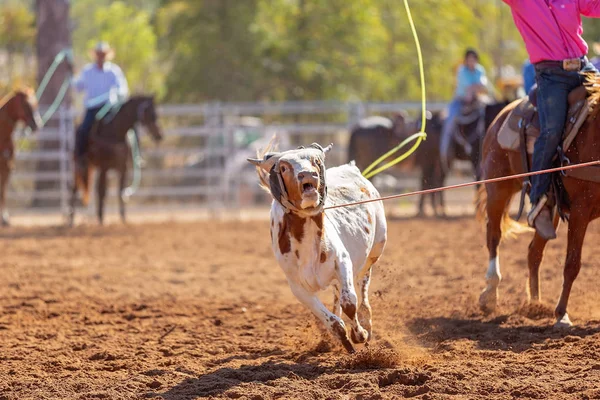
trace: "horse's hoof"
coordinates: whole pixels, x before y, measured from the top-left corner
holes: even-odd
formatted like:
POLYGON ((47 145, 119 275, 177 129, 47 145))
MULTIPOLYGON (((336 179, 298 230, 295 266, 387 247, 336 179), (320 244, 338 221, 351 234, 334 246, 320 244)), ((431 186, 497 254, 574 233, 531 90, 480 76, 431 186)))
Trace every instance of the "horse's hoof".
POLYGON ((561 329, 571 328, 573 325, 567 313, 565 313, 562 317, 558 319, 556 323, 554 324, 554 328, 561 329))
POLYGON ((485 288, 482 292, 479 299, 479 304, 481 311, 485 314, 490 314, 496 311, 497 303, 497 297, 498 299, 497 289, 489 288, 485 288))

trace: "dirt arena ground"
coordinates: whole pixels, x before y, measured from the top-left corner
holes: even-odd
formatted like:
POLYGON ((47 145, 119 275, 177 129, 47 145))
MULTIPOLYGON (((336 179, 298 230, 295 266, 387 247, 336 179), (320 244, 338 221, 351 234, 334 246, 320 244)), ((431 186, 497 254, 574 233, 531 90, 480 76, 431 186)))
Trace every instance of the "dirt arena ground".
POLYGON ((583 269, 571 296, 570 311, 576 327, 562 332, 552 329, 552 310, 561 285, 566 231, 563 226, 559 240, 549 246, 541 277, 546 305, 535 309, 524 308, 525 295, 527 238, 505 243, 502 254, 503 276, 501 306, 497 315, 483 316, 476 306, 487 264, 483 229, 469 217, 442 221, 409 219, 391 221, 388 247, 374 275, 371 293, 374 316, 375 341, 355 355, 348 357, 338 345, 328 345, 313 317, 293 298, 269 248, 268 221, 171 223, 99 227, 88 225, 71 230, 63 228, 12 228, 0 231, 0 399, 154 399, 179 400, 205 397, 261 399, 381 399, 410 397, 424 399, 487 399, 491 398, 582 399, 600 398, 600 224, 592 224, 586 241, 583 269))

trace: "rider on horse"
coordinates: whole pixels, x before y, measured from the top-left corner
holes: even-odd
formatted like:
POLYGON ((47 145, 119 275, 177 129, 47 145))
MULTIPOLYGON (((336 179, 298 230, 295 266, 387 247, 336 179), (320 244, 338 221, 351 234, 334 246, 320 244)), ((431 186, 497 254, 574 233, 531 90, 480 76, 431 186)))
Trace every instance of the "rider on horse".
MULTIPOLYGON (((114 105, 122 101, 128 97, 129 93, 128 85, 125 77, 120 67, 110 61, 114 56, 114 51, 107 42, 98 42, 92 52, 95 62, 86 65, 79 76, 75 78, 73 84, 77 91, 86 93, 84 104, 86 109, 83 121, 77 131, 75 153, 77 159, 82 160, 87 151, 89 136, 97 115, 100 110, 107 105, 114 105)), ((138 132, 134 127, 135 134, 139 144, 138 132)))
POLYGON ((485 70, 483 66, 479 64, 479 54, 473 49, 468 49, 465 54, 464 63, 459 67, 457 75, 457 85, 454 98, 448 108, 448 115, 443 128, 440 144, 440 153, 443 164, 446 168, 449 168, 448 163, 450 147, 456 128, 456 119, 461 111, 463 104, 470 104, 475 100, 478 93, 487 91, 487 79, 485 70))
MULTIPOLYGON (((581 15, 589 17, 600 17, 600 2, 596 0, 502 0, 510 6, 516 26, 522 36, 531 60, 535 67, 538 90, 537 106, 539 113, 541 132, 535 143, 533 156, 532 171, 540 171, 551 167, 561 141, 565 126, 568 107, 567 97, 569 92, 585 82, 585 73, 597 73, 596 68, 585 58, 589 48, 581 35, 583 31, 581 15)), ((528 217, 529 224, 534 227, 540 236, 547 240, 555 238, 556 234, 552 219, 552 207, 547 196, 553 179, 549 173, 532 177, 531 182, 530 199, 533 207, 528 217)))

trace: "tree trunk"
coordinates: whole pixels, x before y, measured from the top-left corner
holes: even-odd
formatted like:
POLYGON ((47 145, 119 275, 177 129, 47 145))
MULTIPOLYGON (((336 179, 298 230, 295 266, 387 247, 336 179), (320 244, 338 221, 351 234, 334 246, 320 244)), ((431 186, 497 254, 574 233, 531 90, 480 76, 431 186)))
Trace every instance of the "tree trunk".
MULTIPOLYGON (((38 66, 37 75, 38 86, 58 53, 64 49, 71 47, 71 35, 69 14, 70 0, 36 0, 36 18, 37 30, 36 45, 38 66)), ((62 84, 68 75, 68 67, 63 63, 56 71, 39 101, 40 109, 42 113, 50 106, 56 97, 62 84)), ((60 204, 59 200, 45 200, 38 193, 45 190, 58 190, 61 182, 36 181, 35 186, 36 195, 33 200, 33 206, 56 206, 60 204)), ((39 161, 36 168, 37 171, 59 171, 59 161, 39 161)), ((38 142, 38 151, 56 151, 60 149, 60 141, 45 141, 38 142)), ((58 129, 59 125, 58 119, 52 119, 45 125, 49 129, 58 129)), ((71 96, 68 92, 62 105, 71 106, 71 96)))

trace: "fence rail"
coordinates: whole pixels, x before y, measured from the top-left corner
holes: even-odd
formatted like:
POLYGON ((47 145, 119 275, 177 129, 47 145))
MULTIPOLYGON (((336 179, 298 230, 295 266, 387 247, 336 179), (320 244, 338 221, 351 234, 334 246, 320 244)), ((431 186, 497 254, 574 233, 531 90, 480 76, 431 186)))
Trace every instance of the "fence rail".
MULTIPOLYGON (((154 204, 178 204, 217 208, 230 208, 266 200, 258 187, 253 167, 244 160, 254 156, 258 148, 264 147, 273 135, 277 135, 282 149, 316 140, 324 143, 334 142, 336 146, 329 159, 330 166, 346 161, 346 147, 350 127, 368 115, 387 114, 403 110, 420 112, 420 103, 405 102, 391 103, 375 102, 371 103, 317 101, 311 102, 259 103, 222 103, 167 105, 159 107, 160 122, 164 131, 165 141, 155 148, 147 138, 142 139, 143 155, 148 163, 142 174, 141 187, 131 200, 130 208, 142 208, 154 204)), ((76 110, 62 108, 49 127, 31 136, 17 140, 16 169, 12 177, 8 195, 9 205, 14 210, 39 207, 59 213, 65 213, 72 183, 72 151, 74 143, 74 120, 78 114, 76 110), (52 166, 40 170, 42 162, 52 166), (55 144, 53 148, 48 149, 48 144, 55 144)), ((441 103, 432 103, 429 110, 439 110, 445 106, 441 103)), ((116 195, 116 188, 109 192, 116 195)))

